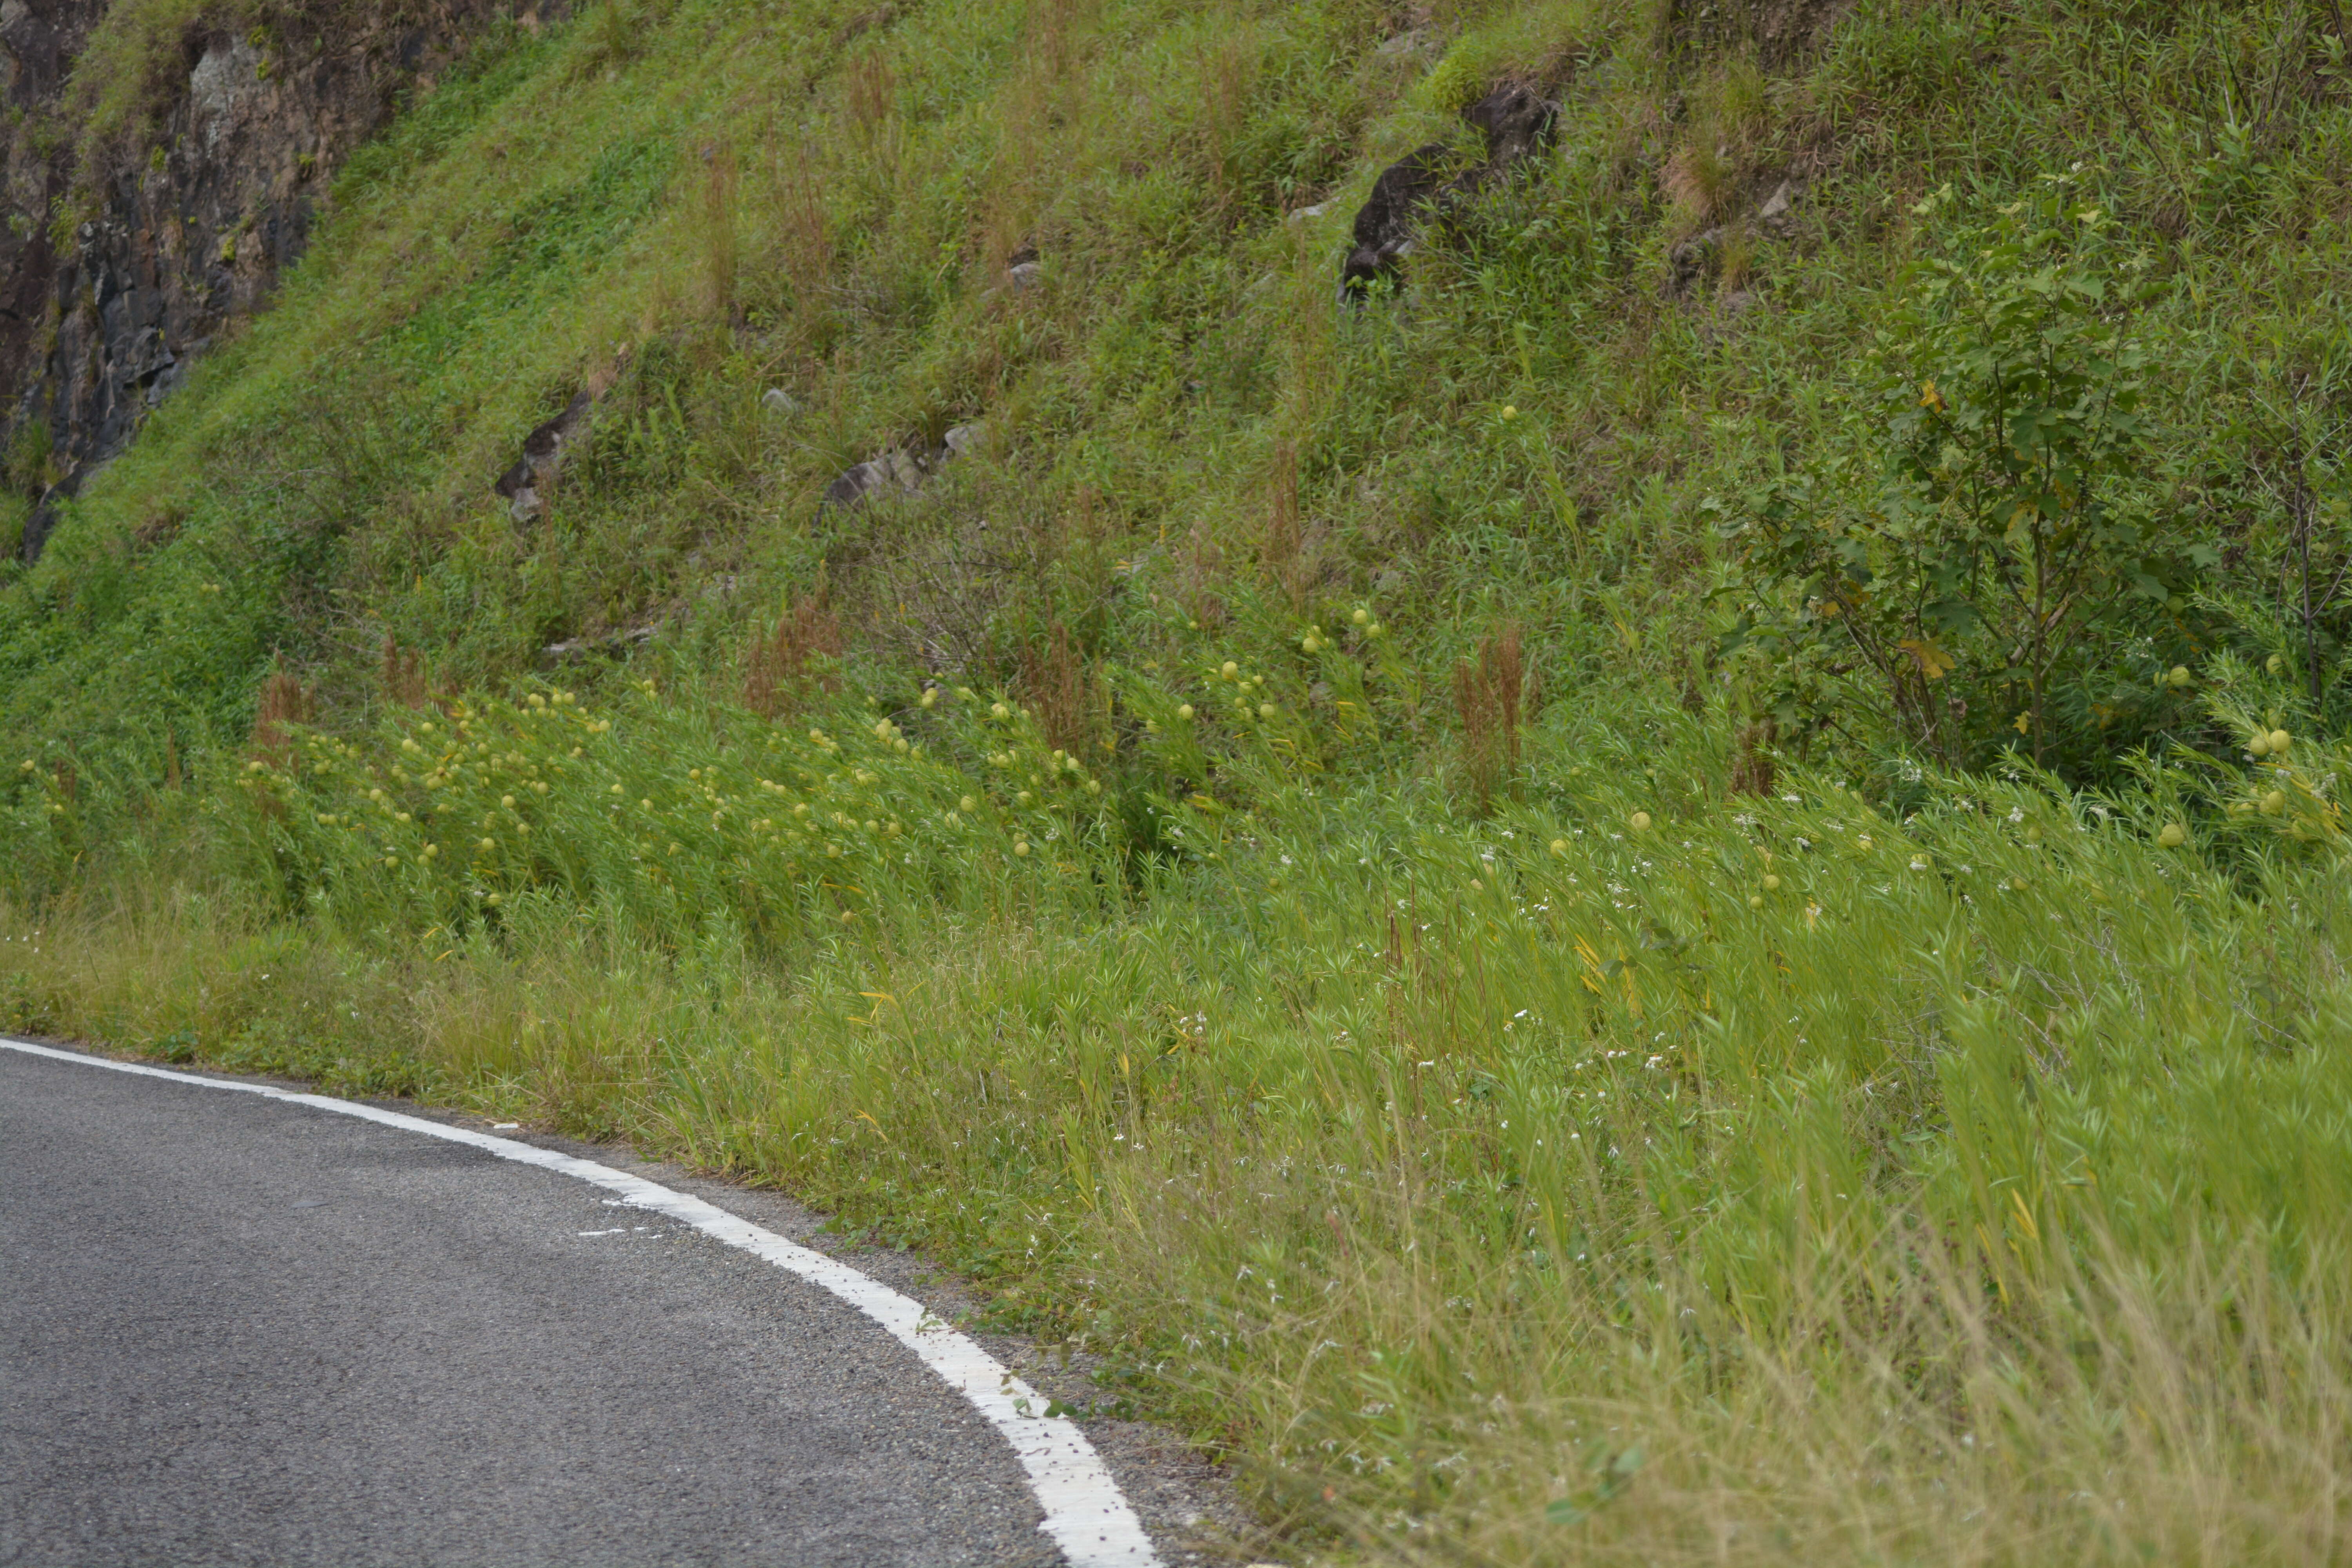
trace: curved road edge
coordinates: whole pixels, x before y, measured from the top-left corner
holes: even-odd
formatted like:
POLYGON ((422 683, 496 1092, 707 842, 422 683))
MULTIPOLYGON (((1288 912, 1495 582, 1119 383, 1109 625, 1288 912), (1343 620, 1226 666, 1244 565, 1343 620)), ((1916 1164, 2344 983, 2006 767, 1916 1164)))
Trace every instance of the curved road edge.
POLYGON ((664 1215, 748 1253, 826 1290, 890 1333, 993 1426, 1014 1452, 1046 1517, 1038 1528, 1055 1542, 1072 1568, 1161 1568, 1160 1561, 1132 1507, 1083 1431, 1067 1417, 1044 1415, 1048 1402, 985 1350, 928 1311, 921 1304, 837 1259, 800 1245, 700 1199, 585 1159, 349 1100, 257 1083, 203 1077, 0 1037, 0 1048, 110 1070, 278 1100, 473 1147, 504 1159, 565 1174, 613 1192, 626 1205, 664 1215))

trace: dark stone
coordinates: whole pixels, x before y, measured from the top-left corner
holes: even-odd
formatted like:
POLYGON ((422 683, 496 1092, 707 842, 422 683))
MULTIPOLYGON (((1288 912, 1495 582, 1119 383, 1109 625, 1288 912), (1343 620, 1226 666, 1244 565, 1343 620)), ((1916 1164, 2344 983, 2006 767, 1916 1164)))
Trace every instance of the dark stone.
POLYGON ((818 510, 820 517, 829 510, 845 510, 861 504, 868 494, 881 488, 887 481, 887 470, 878 461, 868 461, 856 464, 844 472, 830 483, 820 500, 818 510))
POLYGON ((578 394, 562 413, 533 428, 525 438, 520 458, 493 483, 494 492, 508 500, 516 521, 528 521, 543 510, 540 491, 552 486, 569 448, 578 443, 595 399, 585 390, 578 394))
POLYGON ((1557 123, 1559 106, 1523 85, 1506 83, 1465 110, 1464 119, 1481 132, 1486 150, 1486 162, 1445 179, 1452 154, 1443 143, 1423 146, 1381 173, 1354 222, 1352 248, 1342 265, 1339 295, 1343 303, 1360 303, 1376 281, 1397 275, 1398 266, 1428 227, 1465 205, 1483 188, 1548 145, 1557 123))
POLYGON ((1483 176, 1491 178, 1548 146, 1557 122, 1559 105, 1521 84, 1509 84, 1497 88, 1464 112, 1465 120, 1483 133, 1488 160, 1483 176))
POLYGON ((1340 288, 1342 300, 1357 300, 1378 280, 1394 275, 1397 261, 1410 252, 1423 209, 1433 202, 1443 184, 1451 153, 1443 143, 1423 146, 1382 172, 1354 220, 1352 249, 1343 265, 1340 288))
POLYGON ((854 508, 877 496, 891 494, 910 495, 919 490, 933 470, 951 454, 944 447, 932 454, 895 447, 848 469, 830 484, 820 501, 817 514, 821 517, 829 510, 854 508))
POLYGON ((1689 294, 1712 274, 1721 249, 1723 230, 1717 226, 1679 242, 1669 249, 1666 293, 1669 298, 1681 298, 1689 294))
POLYGON ((59 497, 58 488, 53 487, 41 497, 29 514, 23 529, 19 548, 20 558, 27 566, 37 561, 58 521, 59 497))

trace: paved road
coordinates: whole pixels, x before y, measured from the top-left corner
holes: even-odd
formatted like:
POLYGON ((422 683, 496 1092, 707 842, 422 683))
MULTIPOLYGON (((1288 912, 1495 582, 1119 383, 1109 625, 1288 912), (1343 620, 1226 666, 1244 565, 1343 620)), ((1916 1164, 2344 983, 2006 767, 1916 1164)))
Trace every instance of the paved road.
POLYGON ((629 1564, 1041 1564, 1057 1562, 1018 1463, 993 1428, 895 1341, 834 1297, 675 1222, 614 1204, 594 1186, 465 1147, 299 1106, 0 1051, 0 1564, 119 1565, 629 1564))

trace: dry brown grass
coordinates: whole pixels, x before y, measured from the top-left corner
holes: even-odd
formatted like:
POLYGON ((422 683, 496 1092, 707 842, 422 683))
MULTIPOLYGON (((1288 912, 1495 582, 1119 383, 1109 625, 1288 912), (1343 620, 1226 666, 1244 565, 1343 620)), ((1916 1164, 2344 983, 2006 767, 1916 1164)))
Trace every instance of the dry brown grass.
POLYGON ((837 691, 840 682, 830 663, 845 650, 843 629, 821 595, 795 597, 770 634, 754 638, 745 657, 741 695, 746 707, 770 720, 787 714, 816 693, 837 691))
POLYGON ((422 709, 427 700, 428 680, 422 651, 403 648, 394 636, 387 631, 382 645, 379 673, 383 696, 387 700, 411 709, 422 709))
POLYGON ((2001 1309, 1944 1241, 1909 1226, 1887 1237, 1882 1289, 1817 1280, 1790 1335, 1728 1322, 1695 1282, 1668 1283, 1643 1327, 1609 1326, 1606 1313, 1489 1300, 1465 1312, 1459 1289, 1444 1303, 1393 1275, 1357 1285, 1385 1343, 1412 1344, 1460 1379, 1450 1417, 1429 1423, 1427 1506, 1411 1530, 1394 1511, 1357 1514, 1354 1532, 1372 1561, 1420 1565, 1559 1563, 1647 1568, 1905 1563, 1965 1568, 2039 1568, 2045 1564, 2337 1564, 2352 1551, 2352 1329, 2339 1291, 2286 1289, 2258 1239, 2224 1257, 2190 1253, 2160 1276, 2111 1263, 2086 1269, 2032 1310, 2001 1309))
POLYGON ((823 169, 804 139, 787 146, 780 142, 772 144, 767 174, 767 211, 775 264, 792 291, 793 307, 806 321, 825 300, 834 263, 834 247, 824 190, 823 169))
POLYGON ((859 55, 845 71, 845 113, 853 143, 863 153, 866 175, 878 187, 890 187, 898 180, 905 143, 904 128, 898 111, 898 83, 897 73, 888 57, 878 45, 859 55))
POLYGON ((1777 778, 1774 747, 1777 740, 1777 722, 1769 716, 1742 726, 1736 736, 1736 752, 1727 784, 1731 794, 1768 796, 1773 793, 1777 778))
POLYGON ((1510 623, 1480 641, 1474 659, 1458 660, 1454 676, 1454 693, 1463 725, 1462 761, 1464 778, 1481 812, 1489 809, 1498 788, 1518 800, 1524 792, 1521 768, 1522 728, 1533 705, 1535 681, 1523 648, 1521 627, 1510 623))
POLYGON ((1089 744, 1099 737, 1105 719, 1101 689, 1087 668, 1082 653, 1063 624, 1056 621, 1045 643, 1026 646, 1020 652, 1020 689, 1045 734, 1055 746, 1075 755, 1087 755, 1089 744))
POLYGON ((707 150, 699 210, 699 237, 704 273, 705 306, 710 316, 724 320, 733 315, 736 299, 739 240, 737 208, 739 165, 733 147, 722 141, 707 150))
POLYGON ((282 668, 274 669, 263 683, 249 738, 249 749, 254 758, 281 766, 290 755, 292 739, 285 727, 310 723, 316 708, 311 689, 282 668))
POLYGON ((1736 188, 1737 168, 1727 147, 1715 140, 1712 126, 1702 126, 1684 140, 1669 157, 1660 175, 1661 190, 1675 210, 1675 226, 1684 236, 1706 228, 1726 210, 1736 188))

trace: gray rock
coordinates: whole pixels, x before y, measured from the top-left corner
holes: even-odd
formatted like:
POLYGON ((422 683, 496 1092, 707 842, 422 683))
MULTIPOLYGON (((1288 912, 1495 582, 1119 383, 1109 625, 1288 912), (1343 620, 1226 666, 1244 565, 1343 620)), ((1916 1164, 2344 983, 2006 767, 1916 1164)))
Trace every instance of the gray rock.
POLYGON ((829 485, 819 503, 819 516, 832 510, 846 510, 862 505, 877 496, 910 495, 919 489, 929 473, 925 460, 902 448, 893 448, 847 469, 829 485))
POLYGON ((1034 259, 1015 263, 1007 268, 1007 277, 1015 292, 1025 292, 1042 286, 1043 278, 1041 264, 1034 259))
POLYGON ((985 421, 975 421, 949 428, 940 447, 925 451, 896 447, 844 471, 827 488, 819 502, 818 514, 857 507, 877 497, 912 496, 950 462, 980 450, 988 437, 985 421))
POLYGON ((52 487, 43 494, 32 510, 24 525, 18 546, 19 557, 27 566, 37 561, 58 521, 61 500, 60 487, 52 487))
POLYGON ((535 427, 525 438, 520 458, 493 484, 494 492, 509 500, 510 514, 519 521, 527 521, 541 514, 545 505, 541 491, 551 489, 568 451, 583 437, 595 399, 584 390, 577 395, 562 413, 535 427))
POLYGON ((573 637, 548 645, 541 650, 543 659, 560 662, 596 654, 621 655, 649 643, 655 635, 655 627, 649 624, 599 637, 573 637))
POLYGON ((1792 181, 1783 180, 1758 211, 1756 220, 1758 226, 1765 232, 1777 237, 1786 237, 1795 227, 1795 205, 1803 192, 1792 181))
POLYGON ((862 504, 870 494, 884 488, 889 481, 887 467, 870 460, 852 466, 830 483, 820 500, 818 510, 820 516, 829 510, 848 509, 862 504))
POLYGON ((202 132, 207 152, 216 149, 221 138, 236 125, 247 104, 260 94, 263 85, 259 72, 262 55, 243 38, 225 38, 214 43, 202 56, 191 75, 189 88, 192 118, 202 132))

